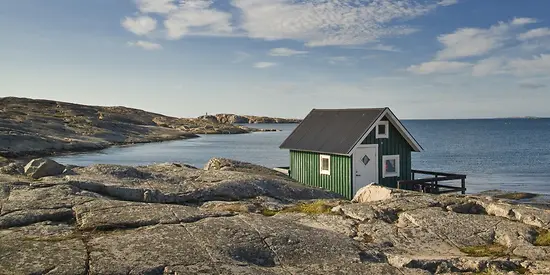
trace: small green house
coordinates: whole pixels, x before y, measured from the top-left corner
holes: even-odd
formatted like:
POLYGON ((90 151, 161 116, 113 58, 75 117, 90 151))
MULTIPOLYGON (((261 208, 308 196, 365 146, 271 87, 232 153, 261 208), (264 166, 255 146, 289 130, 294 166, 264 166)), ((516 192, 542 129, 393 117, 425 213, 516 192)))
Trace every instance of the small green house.
POLYGON ((371 108, 367 109, 313 109, 279 147, 290 150, 290 162, 289 175, 294 179, 304 184, 324 188, 350 198, 361 188, 371 183, 375 183, 389 187, 397 187, 397 182, 401 180, 411 180, 411 152, 422 152, 422 148, 389 108, 371 108))

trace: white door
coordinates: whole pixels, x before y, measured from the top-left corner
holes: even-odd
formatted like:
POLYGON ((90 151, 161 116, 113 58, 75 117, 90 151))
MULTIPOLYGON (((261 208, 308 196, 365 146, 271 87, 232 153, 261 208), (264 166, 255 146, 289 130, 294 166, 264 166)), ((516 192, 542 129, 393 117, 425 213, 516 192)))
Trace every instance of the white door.
POLYGON ((378 145, 360 145, 353 154, 353 170, 354 174, 352 176, 354 177, 353 192, 354 195, 361 188, 371 183, 378 183, 378 145))

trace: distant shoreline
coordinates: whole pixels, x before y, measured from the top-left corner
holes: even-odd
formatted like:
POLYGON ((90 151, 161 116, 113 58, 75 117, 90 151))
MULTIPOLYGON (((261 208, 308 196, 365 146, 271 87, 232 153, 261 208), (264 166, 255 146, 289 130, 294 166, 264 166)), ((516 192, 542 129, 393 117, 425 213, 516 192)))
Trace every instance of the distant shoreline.
POLYGON ((453 121, 460 120, 531 120, 546 119, 550 119, 550 117, 498 117, 494 118, 423 118, 403 119, 400 120, 404 121, 415 121, 432 120, 430 121, 437 120, 444 120, 448 121, 453 120, 453 121))

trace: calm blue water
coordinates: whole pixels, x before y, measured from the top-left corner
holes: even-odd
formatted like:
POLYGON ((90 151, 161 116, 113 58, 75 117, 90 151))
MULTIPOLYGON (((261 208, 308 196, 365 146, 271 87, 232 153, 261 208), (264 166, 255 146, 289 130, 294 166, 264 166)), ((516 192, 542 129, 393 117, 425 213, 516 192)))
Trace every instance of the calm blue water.
MULTIPOLYGON (((469 194, 492 189, 541 193, 550 195, 550 119, 489 119, 487 120, 418 120, 402 121, 423 147, 425 151, 413 154, 413 168, 417 169, 468 174, 467 185, 469 194)), ((68 164, 85 165, 100 163, 131 165, 142 165, 161 162, 181 162, 201 167, 212 157, 225 157, 254 163, 270 167, 287 166, 289 157, 287 150, 277 148, 297 125, 280 125, 250 125, 254 127, 276 128, 283 131, 237 135, 206 135, 196 139, 110 148, 99 152, 62 156, 55 158, 59 162, 68 164)))

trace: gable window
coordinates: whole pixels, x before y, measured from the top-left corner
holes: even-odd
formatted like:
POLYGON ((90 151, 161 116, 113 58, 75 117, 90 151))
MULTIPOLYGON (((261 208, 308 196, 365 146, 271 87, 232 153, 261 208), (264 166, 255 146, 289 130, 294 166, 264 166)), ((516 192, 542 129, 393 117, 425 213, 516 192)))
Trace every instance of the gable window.
POLYGON ((330 156, 328 155, 320 155, 320 174, 326 175, 330 175, 330 156))
POLYGON ((377 124, 376 129, 376 138, 388 138, 389 136, 389 122, 387 121, 381 121, 377 124))
POLYGON ((392 177, 399 177, 400 173, 400 166, 399 168, 400 159, 399 155, 390 155, 386 156, 383 156, 383 178, 392 177))

